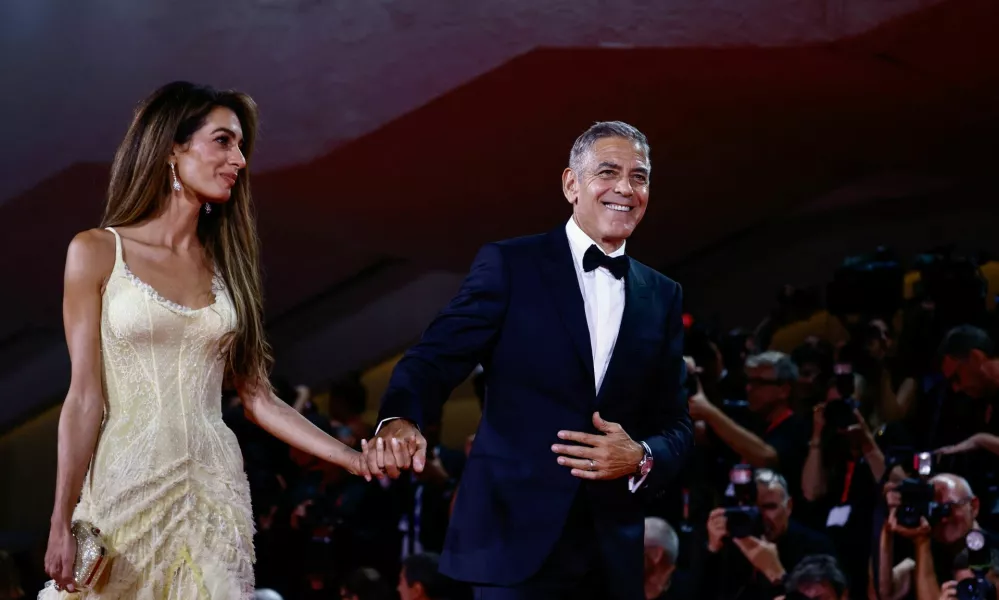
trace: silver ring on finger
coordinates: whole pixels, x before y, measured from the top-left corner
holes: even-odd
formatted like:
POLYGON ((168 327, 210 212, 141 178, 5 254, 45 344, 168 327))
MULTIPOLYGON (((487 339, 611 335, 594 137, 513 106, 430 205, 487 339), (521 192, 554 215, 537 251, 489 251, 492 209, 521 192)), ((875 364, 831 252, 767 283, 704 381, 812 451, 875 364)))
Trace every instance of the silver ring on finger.
POLYGON ((589 462, 589 466, 591 471, 595 470, 596 468, 596 464, 594 460, 590 458, 589 462))

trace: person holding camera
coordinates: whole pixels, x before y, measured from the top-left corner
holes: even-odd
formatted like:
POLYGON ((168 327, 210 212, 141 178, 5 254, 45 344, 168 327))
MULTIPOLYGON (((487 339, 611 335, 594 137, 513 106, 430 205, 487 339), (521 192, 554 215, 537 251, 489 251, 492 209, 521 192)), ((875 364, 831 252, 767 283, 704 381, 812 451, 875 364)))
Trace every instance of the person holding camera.
POLYGON ((764 426, 762 432, 749 431, 700 393, 689 396, 688 405, 691 418, 706 423, 722 442, 753 467, 777 469, 791 481, 790 493, 794 497, 801 498, 800 479, 805 458, 808 439, 807 422, 791 410, 792 393, 798 379, 798 369, 789 356, 781 352, 769 351, 746 358, 745 366, 747 380, 746 391, 749 410, 763 420, 764 426))
POLYGON ((995 600, 999 595, 996 590, 996 583, 999 577, 995 568, 997 550, 992 539, 983 531, 974 529, 965 536, 965 548, 958 555, 954 562, 954 579, 942 584, 940 600, 995 600))
MULTIPOLYGON (((890 569, 882 567, 877 583, 881 600, 895 600, 908 596, 914 589, 917 598, 940 599, 942 590, 939 582, 955 579, 955 561, 967 547, 966 538, 972 530, 981 530, 976 520, 979 512, 979 501, 964 478, 951 474, 938 474, 927 481, 908 479, 898 483, 890 482, 885 485, 885 496, 889 511, 889 517, 882 528, 879 553, 880 565, 894 564, 895 536, 910 540, 914 556, 903 560, 890 569)), ((992 534, 982 532, 990 548, 995 546, 992 534)))
POLYGON ((832 543, 822 534, 811 530, 790 519, 793 506, 786 479, 770 469, 758 469, 751 479, 755 497, 750 505, 714 509, 710 514, 707 525, 707 555, 703 563, 704 571, 701 576, 701 597, 714 599, 737 600, 772 599, 781 594, 787 573, 808 556, 815 554, 836 555, 832 543))
POLYGON ((836 384, 829 387, 826 400, 813 407, 813 426, 808 455, 802 475, 802 489, 804 498, 810 503, 810 513, 816 526, 824 524, 827 533, 839 552, 843 567, 850 576, 852 596, 859 598, 866 596, 871 544, 858 545, 856 541, 868 539, 879 493, 877 483, 885 473, 885 458, 852 396, 852 374, 844 373, 849 379, 837 375, 836 384))

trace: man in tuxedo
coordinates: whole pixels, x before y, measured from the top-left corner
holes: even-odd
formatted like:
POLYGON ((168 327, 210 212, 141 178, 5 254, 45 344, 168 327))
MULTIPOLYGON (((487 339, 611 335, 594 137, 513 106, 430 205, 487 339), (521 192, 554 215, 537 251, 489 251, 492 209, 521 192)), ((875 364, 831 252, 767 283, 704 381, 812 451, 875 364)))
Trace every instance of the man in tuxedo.
POLYGON ((421 470, 426 463, 426 442, 418 429, 426 416, 437 414, 452 390, 480 363, 484 366, 486 395, 483 414, 459 489, 440 564, 442 573, 475 586, 475 597, 490 600, 549 598, 643 598, 643 495, 662 490, 677 473, 693 441, 685 391, 681 286, 625 254, 625 243, 643 217, 648 201, 650 181, 649 146, 643 133, 623 122, 600 122, 577 138, 562 176, 563 192, 574 211, 567 223, 546 234, 488 244, 480 250, 460 290, 396 366, 381 405, 379 430, 366 451, 372 471, 396 477, 401 469, 421 470))

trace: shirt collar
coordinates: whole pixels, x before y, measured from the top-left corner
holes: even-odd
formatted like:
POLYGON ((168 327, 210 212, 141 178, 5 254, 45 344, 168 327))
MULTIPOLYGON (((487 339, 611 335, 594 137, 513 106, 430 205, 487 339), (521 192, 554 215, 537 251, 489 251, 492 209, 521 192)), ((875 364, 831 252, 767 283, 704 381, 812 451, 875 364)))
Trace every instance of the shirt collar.
MULTIPOLYGON (((575 262, 582 265, 582 260, 585 253, 590 246, 596 244, 599 249, 601 247, 585 233, 578 225, 574 217, 570 217, 566 225, 566 232, 575 262)), ((618 249, 608 255, 614 257, 620 256, 625 254, 626 241, 618 249)))

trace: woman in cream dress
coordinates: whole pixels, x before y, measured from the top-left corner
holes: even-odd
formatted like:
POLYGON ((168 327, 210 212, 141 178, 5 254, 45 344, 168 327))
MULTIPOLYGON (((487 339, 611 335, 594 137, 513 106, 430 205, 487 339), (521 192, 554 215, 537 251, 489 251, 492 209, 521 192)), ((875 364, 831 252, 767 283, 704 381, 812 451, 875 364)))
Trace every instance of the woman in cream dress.
POLYGON ((255 103, 246 95, 178 82, 160 88, 139 107, 114 160, 103 227, 78 234, 69 245, 65 274, 64 319, 73 375, 60 417, 57 486, 45 564, 52 579, 38 598, 59 598, 71 593, 75 541, 69 530, 73 519, 89 520, 103 531, 115 556, 100 588, 78 595, 87 598, 239 600, 253 597, 253 523, 248 485, 235 437, 221 419, 221 389, 226 382, 238 390, 248 416, 267 431, 298 448, 342 466, 354 474, 369 477, 362 455, 331 438, 273 395, 266 379, 272 362, 263 329, 257 241, 247 171, 257 124, 255 103))

